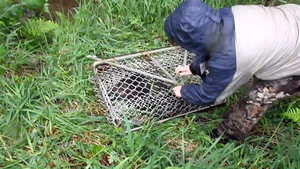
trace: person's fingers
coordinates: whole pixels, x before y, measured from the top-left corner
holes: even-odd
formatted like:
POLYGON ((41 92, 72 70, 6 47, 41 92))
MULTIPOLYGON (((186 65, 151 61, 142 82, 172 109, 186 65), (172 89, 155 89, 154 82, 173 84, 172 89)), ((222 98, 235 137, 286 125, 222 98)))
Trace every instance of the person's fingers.
POLYGON ((180 90, 177 90, 176 93, 176 95, 179 99, 181 97, 180 90))
POLYGON ((178 73, 182 71, 183 69, 183 67, 182 66, 178 66, 175 70, 175 74, 178 75, 178 73))
POLYGON ((173 92, 174 91, 180 86, 177 86, 173 88, 173 92))
POLYGON ((180 76, 183 72, 184 74, 182 75, 189 75, 190 74, 189 71, 190 73, 189 66, 178 66, 175 70, 176 75, 180 74, 180 76))
POLYGON ((187 71, 183 72, 178 75, 183 76, 191 75, 191 72, 187 71))
POLYGON ((179 87, 174 87, 173 90, 174 93, 177 97, 177 88, 179 87))
POLYGON ((181 86, 177 86, 173 88, 173 91, 177 97, 181 97, 181 92, 180 94, 181 88, 181 86))

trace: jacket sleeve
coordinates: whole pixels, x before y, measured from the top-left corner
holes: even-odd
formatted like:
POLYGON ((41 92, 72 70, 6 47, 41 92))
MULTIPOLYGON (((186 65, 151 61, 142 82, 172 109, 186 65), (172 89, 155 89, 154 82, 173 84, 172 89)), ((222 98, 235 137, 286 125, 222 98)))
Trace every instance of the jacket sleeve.
POLYGON ((182 97, 187 103, 196 105, 200 105, 202 106, 211 104, 215 102, 215 101, 218 97, 226 88, 231 82, 236 71, 235 58, 230 59, 224 59, 224 57, 213 57, 208 61, 209 73, 206 77, 201 80, 203 80, 201 84, 194 84, 186 85, 182 86, 181 93, 182 97))
POLYGON ((198 76, 203 77, 203 74, 205 70, 207 65, 208 55, 204 53, 201 55, 197 55, 194 59, 192 63, 191 63, 189 67, 191 72, 192 72, 193 75, 200 75, 198 76))

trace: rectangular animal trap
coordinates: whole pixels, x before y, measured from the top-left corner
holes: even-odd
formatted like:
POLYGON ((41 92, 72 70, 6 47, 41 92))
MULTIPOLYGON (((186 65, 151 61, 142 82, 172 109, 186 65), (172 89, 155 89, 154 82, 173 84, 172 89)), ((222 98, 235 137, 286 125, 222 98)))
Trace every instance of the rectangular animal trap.
POLYGON ((183 49, 177 46, 173 47, 164 48, 122 56, 118 56, 107 60, 102 60, 94 56, 88 56, 88 57, 96 60, 93 65, 95 76, 94 81, 96 93, 107 114, 107 120, 111 123, 119 127, 124 125, 125 116, 126 116, 132 128, 138 129, 147 122, 156 123, 160 123, 179 117, 206 109, 216 105, 202 107, 188 104, 182 99, 177 98, 173 93, 172 88, 178 85, 197 83, 201 83, 201 78, 198 76, 188 76, 182 77, 176 76, 174 72, 176 67, 179 65, 187 65, 191 64, 195 56, 194 54, 183 49))

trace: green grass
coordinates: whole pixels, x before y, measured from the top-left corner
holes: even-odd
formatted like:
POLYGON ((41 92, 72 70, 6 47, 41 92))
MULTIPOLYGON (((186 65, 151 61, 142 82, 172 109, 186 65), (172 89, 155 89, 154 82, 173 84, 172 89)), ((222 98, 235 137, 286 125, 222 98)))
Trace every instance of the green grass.
MULTIPOLYGON (((176 119, 155 127, 148 125, 141 131, 126 134, 126 129, 116 128, 106 122, 105 113, 101 111, 93 90, 93 86, 90 81, 93 76, 92 65, 92 60, 87 59, 85 55, 94 54, 103 58, 108 58, 116 55, 163 47, 169 44, 163 30, 163 22, 167 15, 179 4, 180 0, 112 0, 104 0, 99 3, 94 4, 90 1, 85 1, 77 8, 72 21, 62 15, 59 28, 55 29, 53 37, 51 41, 22 38, 17 35, 18 28, 8 34, 1 27, 0 36, 0 142, 0 166, 4 168, 147 168, 247 168, 294 168, 300 165, 299 129, 297 124, 283 121, 279 115, 291 106, 299 104, 300 100, 296 98, 289 102, 282 102, 269 112, 257 126, 254 132, 243 142, 230 141, 223 144, 220 139, 211 139, 208 134, 218 123, 222 115, 227 109, 230 104, 235 102, 243 92, 238 92, 229 99, 227 105, 202 114, 176 119)), ((212 0, 208 2, 215 8, 237 4, 261 4, 263 1, 239 0, 212 0)), ((300 1, 289 1, 298 3, 300 1)))

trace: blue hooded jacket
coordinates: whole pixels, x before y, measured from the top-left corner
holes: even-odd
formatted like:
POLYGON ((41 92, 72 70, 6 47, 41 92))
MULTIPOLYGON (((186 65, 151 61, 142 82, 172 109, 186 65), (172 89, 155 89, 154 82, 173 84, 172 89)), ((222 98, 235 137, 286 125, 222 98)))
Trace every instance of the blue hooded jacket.
POLYGON ((166 19, 164 27, 165 32, 169 39, 188 51, 193 52, 196 56, 190 66, 190 69, 193 74, 201 76, 202 80, 202 84, 191 84, 182 86, 181 93, 183 99, 188 103, 202 106, 212 104, 216 101, 217 97, 223 92, 232 80, 236 70, 235 32, 234 25, 234 20, 231 7, 228 7, 216 10, 200 0, 186 0, 179 5, 166 19), (209 70, 209 74, 205 76, 202 65, 206 65, 209 70))

